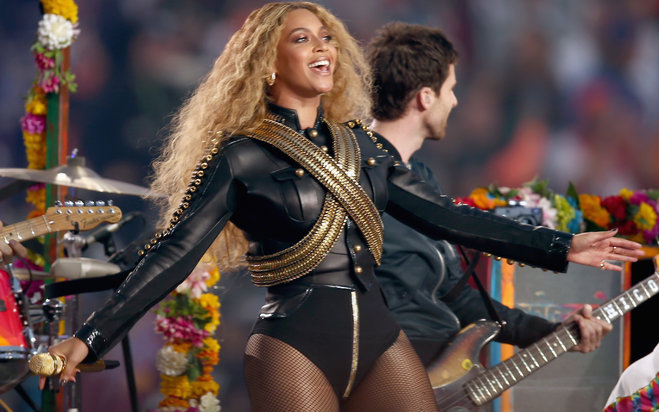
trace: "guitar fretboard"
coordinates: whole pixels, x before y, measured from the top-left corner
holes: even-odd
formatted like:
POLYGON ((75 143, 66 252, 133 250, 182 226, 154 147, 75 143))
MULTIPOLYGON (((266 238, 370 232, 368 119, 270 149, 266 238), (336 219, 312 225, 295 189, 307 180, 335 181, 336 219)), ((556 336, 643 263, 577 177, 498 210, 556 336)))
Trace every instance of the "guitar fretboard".
POLYGON ((48 220, 44 215, 40 217, 31 219, 27 221, 18 224, 6 226, 0 232, 0 237, 5 243, 9 243, 10 240, 14 240, 21 241, 33 238, 52 231, 49 228, 53 222, 48 220))
POLYGON ((88 230, 103 222, 110 222, 114 223, 120 220, 122 214, 119 208, 111 205, 107 205, 103 202, 89 202, 85 205, 81 201, 80 204, 73 204, 69 205, 52 207, 47 209, 45 214, 19 223, 5 226, 0 229, 0 241, 8 243, 12 240, 16 240, 20 242, 31 239, 44 234, 62 230, 71 230, 75 229, 84 230, 88 230))
MULTIPOLYGON (((579 340, 579 332, 577 323, 571 323, 522 350, 510 358, 485 371, 465 384, 464 388, 471 400, 478 406, 482 405, 501 395, 507 389, 577 345, 579 340)), ((610 323, 645 301, 659 292, 659 271, 655 273, 614 298, 603 304, 593 311, 593 316, 610 323)))

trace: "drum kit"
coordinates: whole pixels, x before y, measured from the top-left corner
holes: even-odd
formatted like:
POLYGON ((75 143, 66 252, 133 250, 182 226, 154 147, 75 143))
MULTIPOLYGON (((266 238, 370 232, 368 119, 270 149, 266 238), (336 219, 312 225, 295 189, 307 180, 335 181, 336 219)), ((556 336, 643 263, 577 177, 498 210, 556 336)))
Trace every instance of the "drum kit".
MULTIPOLYGON (((38 280, 54 280, 102 277, 122 271, 118 265, 108 262, 81 257, 80 235, 76 236, 63 241, 69 257, 63 257, 54 261, 48 273, 15 264, 0 263, 0 394, 18 386, 29 374, 28 362, 31 356, 43 351, 50 341, 42 342, 44 337, 37 334, 35 324, 43 322, 55 329, 64 312, 62 303, 56 299, 46 299, 39 306, 28 299, 23 284, 38 280)), ((116 225, 121 217, 121 211, 110 203, 96 202, 67 201, 47 210, 46 215, 17 224, 0 228, 0 242, 15 239, 21 242, 45 233, 69 229, 66 235, 91 228, 98 224, 106 222, 116 225)), ((148 188, 112 179, 104 178, 85 166, 85 158, 73 156, 65 165, 45 170, 10 168, 0 168, 0 177, 17 180, 0 188, 0 201, 10 192, 6 189, 20 181, 24 188, 28 182, 43 183, 98 192, 142 196, 148 194, 148 188)))

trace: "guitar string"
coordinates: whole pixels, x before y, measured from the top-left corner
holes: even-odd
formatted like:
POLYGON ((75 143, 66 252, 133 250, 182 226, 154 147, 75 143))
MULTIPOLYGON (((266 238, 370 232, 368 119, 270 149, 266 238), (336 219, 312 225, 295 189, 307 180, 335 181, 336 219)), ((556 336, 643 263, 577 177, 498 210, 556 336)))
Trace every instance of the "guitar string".
POLYGON ((107 216, 109 218, 115 216, 116 210, 112 207, 105 210, 100 207, 93 207, 88 207, 69 208, 76 211, 75 213, 67 214, 65 213, 53 215, 44 215, 29 219, 28 220, 13 224, 4 226, 0 231, 0 236, 8 236, 13 233, 28 231, 32 228, 47 228, 51 224, 62 218, 68 219, 74 217, 100 216, 103 217, 107 216), (92 210, 92 214, 88 212, 92 210), (77 211, 83 211, 81 213, 77 211))
MULTIPOLYGON (((603 309, 606 305, 615 303, 621 298, 626 296, 631 302, 631 307, 627 310, 621 311, 619 307, 615 305, 617 315, 614 320, 621 316, 629 310, 633 309, 654 295, 647 292, 644 285, 655 277, 659 277, 659 272, 655 272, 652 276, 625 291, 615 298, 601 305, 593 311, 593 316, 596 317, 603 313, 603 309), (642 299, 634 296, 631 291, 638 288, 642 288, 646 292, 642 299)), ((514 363, 516 355, 478 374, 461 386, 462 392, 451 394, 436 401, 439 407, 447 408, 455 405, 466 399, 473 402, 471 397, 467 391, 469 383, 473 382, 477 379, 493 379, 499 381, 496 376, 489 377, 484 375, 493 375, 497 370, 503 377, 506 372, 498 370, 508 363, 514 363)), ((513 386, 517 381, 525 378, 534 372, 560 356, 576 345, 566 346, 563 342, 568 338, 574 339, 579 336, 578 324, 574 322, 554 333, 557 339, 561 341, 561 349, 560 353, 556 353, 552 350, 552 358, 546 360, 534 370, 518 378, 513 375, 506 375, 514 380, 513 384, 502 390, 497 390, 494 397, 488 396, 489 399, 482 404, 484 404, 494 399, 506 390, 513 386)), ((543 338, 534 345, 540 350, 537 343, 544 341, 545 345, 551 349, 551 346, 547 338, 543 338)), ((532 349, 529 348, 528 353, 533 357, 532 349)))
POLYGON ((34 223, 35 224, 27 223, 33 220, 33 219, 26 221, 10 225, 4 226, 0 231, 0 236, 5 237, 12 239, 19 239, 22 238, 15 235, 22 235, 22 232, 27 231, 31 227, 37 229, 44 227, 48 228, 46 224, 41 218, 34 218, 34 223))
MULTIPOLYGON (((468 400, 476 406, 481 406, 497 397, 515 384, 520 380, 528 376, 540 368, 543 364, 524 375, 519 378, 513 375, 506 375, 513 379, 513 385, 509 385, 505 388, 496 388, 491 381, 496 381, 500 387, 502 385, 498 378, 494 376, 497 371, 504 377, 505 371, 499 371, 500 367, 505 364, 512 362, 515 357, 512 357, 477 375, 461 386, 462 391, 442 398, 437 401, 438 407, 447 408, 459 404, 464 400, 468 400), (469 393, 469 384, 477 380, 480 379, 482 387, 487 385, 481 381, 486 380, 491 385, 492 389, 486 389, 486 400, 480 405, 476 405, 469 393)), ((578 329, 576 323, 567 326, 559 332, 555 332, 557 339, 566 339, 570 332, 574 335, 578 329)), ((545 364, 555 359, 553 358, 548 360, 545 364)), ((542 339, 546 341, 546 337, 542 339)), ((533 357, 533 354, 529 352, 533 357)), ((480 396, 475 397, 480 398, 480 396)))

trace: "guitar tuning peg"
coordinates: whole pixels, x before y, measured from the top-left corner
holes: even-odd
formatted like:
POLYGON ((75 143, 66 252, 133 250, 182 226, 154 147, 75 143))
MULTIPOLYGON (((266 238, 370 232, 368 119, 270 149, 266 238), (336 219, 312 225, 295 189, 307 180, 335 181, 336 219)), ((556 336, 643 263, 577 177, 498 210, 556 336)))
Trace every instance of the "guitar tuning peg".
POLYGON ((75 202, 75 206, 78 207, 82 207, 84 206, 84 202, 80 200, 76 201, 75 202))
POLYGON ((62 202, 60 200, 56 200, 54 203, 54 206, 59 207, 63 206, 62 205, 62 202))
POLYGON ((96 206, 105 206, 105 202, 101 200, 97 201, 96 202, 96 206))
POLYGON ((113 199, 112 201, 111 199, 107 201, 107 205, 110 206, 114 206, 113 199))
POLYGON ((65 201, 64 204, 65 207, 73 207, 74 205, 73 201, 65 201))
POLYGON ((85 206, 90 207, 95 206, 95 202, 93 201, 86 201, 85 204, 85 206))

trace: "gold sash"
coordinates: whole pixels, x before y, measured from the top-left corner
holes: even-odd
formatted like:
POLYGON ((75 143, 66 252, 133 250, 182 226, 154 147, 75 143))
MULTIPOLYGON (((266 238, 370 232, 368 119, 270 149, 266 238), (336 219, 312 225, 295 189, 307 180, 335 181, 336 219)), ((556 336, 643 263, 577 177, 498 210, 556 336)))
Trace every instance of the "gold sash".
POLYGON ((271 255, 247 257, 253 283, 258 286, 271 286, 294 280, 312 271, 327 255, 336 242, 345 225, 348 214, 353 219, 364 236, 369 249, 379 265, 382 253, 382 223, 379 212, 371 200, 358 183, 360 171, 361 156, 357 140, 352 130, 343 125, 325 120, 330 130, 335 158, 330 156, 313 143, 296 131, 274 120, 265 119, 257 129, 248 136, 275 146, 300 165, 319 181, 328 190, 320 216, 308 234, 295 245, 271 255))

